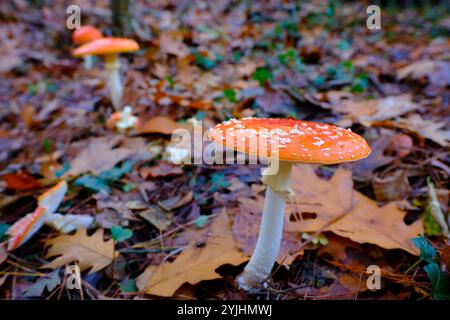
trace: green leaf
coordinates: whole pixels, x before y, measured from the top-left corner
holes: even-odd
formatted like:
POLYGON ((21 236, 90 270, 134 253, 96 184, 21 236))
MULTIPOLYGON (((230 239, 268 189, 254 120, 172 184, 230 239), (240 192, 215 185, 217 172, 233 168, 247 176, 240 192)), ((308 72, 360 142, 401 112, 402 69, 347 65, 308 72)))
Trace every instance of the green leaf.
POLYGON ((361 73, 353 80, 352 85, 351 91, 354 92, 360 93, 364 92, 368 89, 369 85, 369 76, 365 73, 361 73))
POLYGON ((424 268, 427 273, 430 280, 432 284, 432 294, 434 299, 439 300, 450 300, 450 276, 443 272, 439 266, 437 262, 433 262, 424 267, 424 268))
POLYGON ((0 241, 3 241, 3 237, 4 238, 6 237, 6 233, 10 226, 9 224, 4 223, 0 223, 0 241))
POLYGON ((434 261, 436 257, 436 251, 423 236, 422 237, 421 235, 417 237, 412 239, 413 244, 420 250, 420 257, 424 260, 428 262, 434 262, 434 261))
POLYGON ((129 161, 125 161, 121 167, 115 167, 112 169, 103 171, 99 174, 98 178, 99 178, 106 181, 114 181, 118 180, 125 174, 131 173, 133 164, 132 161, 128 160, 129 161))
POLYGON ((233 103, 237 102, 236 96, 236 92, 232 89, 224 89, 223 92, 224 96, 231 102, 233 103))
POLYGON ((43 147, 45 151, 45 152, 50 153, 51 153, 53 149, 51 141, 47 138, 46 137, 43 141, 43 147))
POLYGON ((55 177, 58 178, 62 177, 66 172, 70 170, 70 164, 69 162, 65 162, 62 166, 62 168, 58 170, 55 171, 55 177))
POLYGON ((129 239, 133 236, 133 232, 132 230, 128 228, 124 228, 118 225, 116 225, 111 228, 111 234, 113 239, 117 242, 125 241, 125 240, 129 239))
POLYGON ((198 52, 196 51, 193 52, 193 53, 196 63, 202 68, 206 70, 209 70, 215 67, 216 65, 216 61, 210 59, 206 57, 205 57, 198 52))
POLYGON ((134 279, 127 279, 123 281, 119 284, 119 285, 121 293, 132 293, 137 292, 138 289, 137 288, 134 279))
POLYGON ((98 178, 87 174, 80 177, 74 181, 74 185, 84 187, 96 192, 104 191, 108 193, 110 192, 110 188, 109 187, 105 182, 105 181, 99 178, 98 178))
POLYGON ((209 190, 211 193, 218 191, 220 189, 229 187, 230 185, 229 181, 226 179, 224 174, 222 173, 215 173, 211 175, 210 183, 211 181, 211 186, 209 190))
POLYGON ((208 216, 206 215, 201 215, 195 220, 194 225, 195 227, 200 229, 205 227, 206 224, 208 220, 208 216))
POLYGON ((253 75, 253 79, 258 81, 261 86, 262 86, 268 81, 273 79, 273 75, 271 71, 269 69, 265 68, 258 68, 253 75))

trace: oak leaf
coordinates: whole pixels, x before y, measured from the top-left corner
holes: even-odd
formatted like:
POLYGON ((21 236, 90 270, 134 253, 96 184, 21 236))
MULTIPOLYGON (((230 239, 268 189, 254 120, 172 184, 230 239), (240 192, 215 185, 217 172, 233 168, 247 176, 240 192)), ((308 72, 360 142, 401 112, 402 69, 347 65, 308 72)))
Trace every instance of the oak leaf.
POLYGON ((404 220, 405 212, 398 208, 399 203, 393 202, 381 207, 374 201, 361 193, 353 189, 353 182, 351 176, 351 171, 346 170, 339 167, 329 181, 320 178, 315 174, 313 167, 306 165, 294 166, 292 177, 292 187, 295 193, 295 203, 289 203, 286 212, 286 230, 301 232, 330 231, 340 236, 348 238, 359 243, 371 243, 387 249, 402 249, 416 255, 420 252, 411 242, 412 238, 423 232, 422 222, 418 220, 410 225, 405 224, 404 220), (314 213, 313 217, 308 219, 290 219, 291 215, 299 210, 303 213, 314 213))
POLYGON ((103 241, 103 229, 98 229, 93 235, 88 236, 85 228, 79 228, 75 234, 71 235, 62 235, 47 241, 47 244, 51 246, 46 256, 49 257, 60 255, 53 261, 42 266, 42 268, 48 268, 55 269, 65 265, 74 261, 78 261, 78 265, 82 271, 91 268, 89 273, 92 273, 102 269, 111 264, 117 254, 114 250, 114 240, 103 241))
POLYGON ((70 164, 70 169, 66 174, 75 176, 89 171, 96 175, 100 174, 103 171, 111 169, 119 162, 132 155, 134 151, 125 147, 119 147, 115 148, 124 138, 116 134, 116 136, 108 136, 96 138, 81 142, 87 144, 70 164))
POLYGON ((229 221, 226 211, 224 211, 211 223, 210 235, 206 229, 207 238, 200 246, 197 240, 193 240, 183 252, 176 258, 174 262, 165 262, 157 267, 153 266, 149 266, 144 273, 138 277, 136 283, 139 290, 149 294, 168 297, 172 296, 179 287, 184 283, 196 284, 201 281, 215 279, 221 277, 214 271, 219 267, 225 264, 239 265, 249 259, 238 251, 230 228, 229 221))

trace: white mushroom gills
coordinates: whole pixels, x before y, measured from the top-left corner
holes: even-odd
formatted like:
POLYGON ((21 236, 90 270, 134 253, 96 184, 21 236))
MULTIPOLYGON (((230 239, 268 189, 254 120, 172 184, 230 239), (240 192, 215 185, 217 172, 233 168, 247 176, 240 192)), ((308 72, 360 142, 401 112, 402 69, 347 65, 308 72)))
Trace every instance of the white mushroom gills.
POLYGON ((277 173, 267 172, 273 169, 274 162, 271 163, 271 167, 267 168, 263 173, 263 181, 267 186, 262 217, 259 234, 254 252, 249 262, 246 266, 242 274, 238 276, 237 281, 239 287, 245 290, 250 290, 257 287, 267 280, 271 272, 277 257, 280 247, 283 232, 284 216, 286 197, 292 194, 290 186, 290 180, 293 163, 284 161, 277 161, 278 167, 277 173))
POLYGON ((121 102, 123 94, 123 86, 120 77, 120 62, 117 54, 110 54, 106 56, 105 68, 108 74, 107 85, 110 92, 110 96, 113 107, 117 110, 121 110, 121 102))

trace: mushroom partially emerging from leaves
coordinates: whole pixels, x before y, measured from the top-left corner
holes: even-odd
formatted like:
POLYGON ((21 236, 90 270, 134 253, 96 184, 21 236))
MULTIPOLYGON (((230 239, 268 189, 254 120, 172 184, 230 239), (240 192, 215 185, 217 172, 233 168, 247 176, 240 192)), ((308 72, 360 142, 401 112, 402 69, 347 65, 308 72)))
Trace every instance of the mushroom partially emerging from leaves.
POLYGON ((89 55, 105 55, 105 68, 108 74, 108 86, 110 93, 111 101, 115 109, 119 110, 121 106, 121 102, 123 94, 123 85, 120 78, 120 61, 118 57, 118 53, 133 52, 139 50, 139 46, 137 42, 131 39, 109 37, 105 37, 87 43, 79 47, 73 51, 73 55, 79 57, 89 55))
POLYGON ((137 130, 140 124, 138 117, 133 115, 133 110, 131 106, 125 106, 122 111, 117 111, 112 114, 108 119, 106 124, 109 129, 115 129, 121 133, 133 132, 137 130))
MULTIPOLYGON (((94 26, 86 25, 87 26, 83 26, 80 28, 75 30, 72 35, 72 41, 77 45, 81 45, 97 39, 99 39, 103 37, 102 33, 96 28, 94 26)), ((84 65, 87 70, 92 69, 94 61, 94 59, 93 55, 85 55, 84 58, 84 65)))
POLYGON ((370 153, 370 148, 363 138, 349 130, 331 125, 288 119, 279 119, 245 118, 241 120, 232 119, 224 122, 211 129, 209 133, 211 140, 220 145, 260 159, 266 159, 270 160, 270 165, 262 171, 262 180, 267 186, 263 212, 259 234, 254 252, 243 272, 237 279, 238 285, 245 290, 249 290, 260 285, 269 277, 279 251, 283 227, 286 198, 293 194, 290 185, 291 170, 294 163, 327 164, 333 164, 354 161, 367 157, 370 153))
POLYGON ((24 217, 20 219, 8 229, 7 233, 10 237, 8 243, 8 250, 11 251, 16 249, 21 246, 27 241, 45 224, 49 225, 54 228, 64 233, 70 232, 81 227, 89 227, 93 221, 93 217, 86 215, 63 215, 55 212, 63 200, 68 188, 66 181, 62 181, 38 197, 38 206, 34 212, 28 214, 24 217))

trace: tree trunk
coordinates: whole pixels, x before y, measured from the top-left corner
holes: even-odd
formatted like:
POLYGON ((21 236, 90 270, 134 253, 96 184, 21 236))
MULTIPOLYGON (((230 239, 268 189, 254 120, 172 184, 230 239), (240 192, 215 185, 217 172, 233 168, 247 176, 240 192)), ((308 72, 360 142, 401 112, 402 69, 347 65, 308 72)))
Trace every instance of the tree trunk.
POLYGON ((127 37, 131 36, 133 32, 132 23, 133 16, 132 13, 132 4, 130 0, 111 0, 110 5, 111 5, 112 19, 112 31, 114 36, 127 37))

